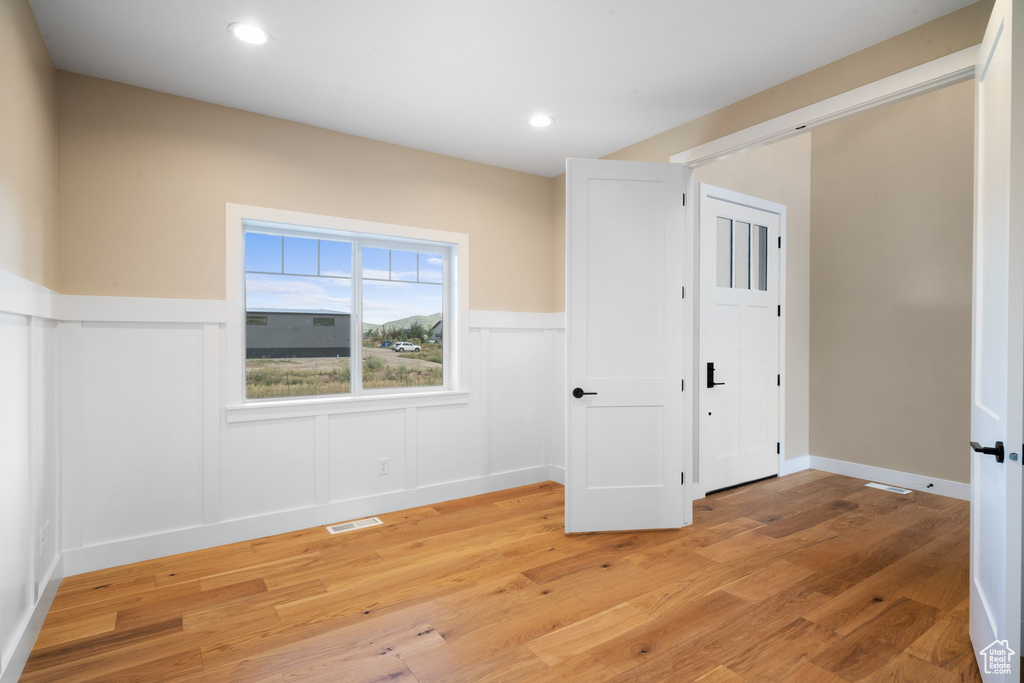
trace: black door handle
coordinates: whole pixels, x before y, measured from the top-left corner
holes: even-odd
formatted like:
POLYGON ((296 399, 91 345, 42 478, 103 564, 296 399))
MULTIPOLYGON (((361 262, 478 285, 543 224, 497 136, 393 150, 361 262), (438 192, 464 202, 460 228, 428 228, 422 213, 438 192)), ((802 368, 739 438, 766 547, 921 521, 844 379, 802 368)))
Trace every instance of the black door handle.
POLYGON ((714 382, 714 374, 715 370, 713 362, 707 362, 707 388, 712 388, 715 386, 724 385, 724 382, 714 382))
POLYGON ((596 395, 597 392, 586 392, 581 388, 577 387, 572 391, 572 395, 577 399, 581 398, 585 395, 596 395))
POLYGON ((1002 441, 997 441, 995 447, 982 447, 979 443, 971 441, 970 444, 972 448, 975 452, 994 455, 997 463, 1004 463, 1004 445, 1002 441))

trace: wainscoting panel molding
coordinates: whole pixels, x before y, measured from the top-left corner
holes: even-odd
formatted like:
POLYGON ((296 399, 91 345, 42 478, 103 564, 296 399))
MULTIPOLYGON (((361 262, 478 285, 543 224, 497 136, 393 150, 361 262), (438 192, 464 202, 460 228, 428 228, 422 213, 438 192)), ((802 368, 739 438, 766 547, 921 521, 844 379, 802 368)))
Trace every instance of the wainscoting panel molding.
MULTIPOLYGON (((0 270, 0 389, 0 579, 0 682, 16 681, 28 657, 63 575, 61 556, 63 529, 60 511, 60 470, 58 443, 62 438, 58 424, 60 411, 58 385, 61 343, 57 320, 53 318, 58 295, 41 286, 0 270)), ((70 425, 80 425, 79 415, 69 410, 70 425)))
POLYGON ((226 336, 219 302, 167 300, 156 303, 99 297, 58 297, 57 309, 84 319, 60 322, 67 374, 61 373, 61 392, 68 407, 63 423, 65 468, 64 517, 72 531, 62 549, 65 572, 72 574, 312 525, 329 523, 555 478, 562 481, 564 434, 561 428, 564 316, 560 314, 470 312, 470 391, 451 403, 413 406, 386 401, 361 405, 359 412, 287 411, 235 419, 224 411, 226 336), (388 474, 379 473, 384 459, 388 474))

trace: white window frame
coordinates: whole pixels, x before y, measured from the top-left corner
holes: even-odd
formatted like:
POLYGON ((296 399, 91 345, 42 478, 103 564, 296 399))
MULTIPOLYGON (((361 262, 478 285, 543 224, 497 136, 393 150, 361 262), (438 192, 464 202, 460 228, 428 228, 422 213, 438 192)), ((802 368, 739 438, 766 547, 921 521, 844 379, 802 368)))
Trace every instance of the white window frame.
MULTIPOLYGON (((468 274, 469 242, 467 234, 268 208, 227 203, 226 208, 226 300, 228 306, 225 349, 225 400, 227 422, 234 422, 467 403, 469 399, 468 308, 468 274), (268 229, 299 234, 308 229, 305 236, 344 240, 355 235, 366 246, 397 248, 414 246, 400 240, 414 240, 447 244, 450 250, 446 263, 446 294, 443 323, 445 384, 439 387, 414 387, 388 390, 356 389, 351 394, 267 399, 246 399, 245 394, 245 250, 244 235, 247 223, 265 224, 268 229)), ((352 330, 353 358, 362 344, 362 322, 353 315, 352 330)), ((352 363, 353 387, 357 387, 361 376, 359 363, 352 363)), ((352 300, 361 295, 357 279, 353 279, 352 300)))

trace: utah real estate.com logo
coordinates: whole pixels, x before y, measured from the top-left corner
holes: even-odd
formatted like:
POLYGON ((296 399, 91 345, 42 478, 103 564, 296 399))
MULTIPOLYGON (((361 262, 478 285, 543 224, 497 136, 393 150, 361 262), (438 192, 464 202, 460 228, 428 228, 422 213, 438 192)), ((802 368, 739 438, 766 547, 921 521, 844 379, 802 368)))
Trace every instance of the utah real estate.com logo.
POLYGON ((1007 640, 997 640, 979 652, 984 661, 984 673, 990 675, 1011 674, 1011 659, 1016 653, 1010 648, 1007 640))

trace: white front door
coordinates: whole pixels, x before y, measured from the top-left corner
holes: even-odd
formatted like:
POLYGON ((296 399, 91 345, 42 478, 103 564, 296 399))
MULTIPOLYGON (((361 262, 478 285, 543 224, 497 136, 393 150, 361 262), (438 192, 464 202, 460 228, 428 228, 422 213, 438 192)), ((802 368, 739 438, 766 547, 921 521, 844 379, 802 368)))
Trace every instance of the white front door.
POLYGON ((699 192, 700 252, 699 375, 699 489, 709 492, 778 474, 780 367, 781 226, 784 206, 703 184, 699 192))
POLYGON ((1012 64, 1012 52, 1019 61, 1024 45, 1013 29, 1013 9, 1021 9, 1023 3, 997 0, 978 58, 976 77, 976 164, 973 311, 971 449, 965 448, 965 457, 971 457, 971 564, 970 633, 984 681, 1019 681, 1021 649, 1021 594, 1022 472, 1020 455, 1024 436, 1024 143, 1024 73, 1012 64))
POLYGON ((684 334, 682 289, 684 266, 684 194, 690 171, 685 165, 576 159, 567 161, 566 480, 566 532, 677 528, 684 524, 683 447, 683 361, 691 347, 684 334))

